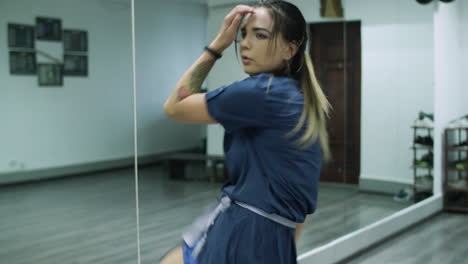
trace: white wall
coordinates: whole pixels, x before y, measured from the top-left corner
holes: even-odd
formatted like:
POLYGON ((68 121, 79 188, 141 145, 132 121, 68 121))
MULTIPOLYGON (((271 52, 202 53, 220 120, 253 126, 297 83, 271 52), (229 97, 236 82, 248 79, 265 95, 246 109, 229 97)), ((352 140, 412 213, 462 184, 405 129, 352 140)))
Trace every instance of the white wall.
MULTIPOLYGON (((467 1, 460 1, 461 8, 459 9, 461 13, 461 29, 465 29, 460 31, 461 36, 462 40, 462 55, 463 53, 462 62, 462 72, 466 73, 468 70, 468 34, 467 30, 468 26, 468 5, 467 1)), ((468 74, 462 74, 462 99, 464 95, 464 99, 463 102, 468 102, 468 74)), ((462 106, 464 114, 468 114, 468 103, 464 103, 462 106)))
POLYGON ((135 5, 136 45, 137 102, 138 132, 138 152, 139 156, 195 147, 201 145, 201 140, 205 135, 206 126, 186 124, 180 124, 168 119, 163 112, 163 104, 175 86, 178 80, 185 71, 198 57, 202 53, 206 38, 206 26, 207 6, 196 1, 168 1, 136 0, 135 5))
POLYGON ((466 29, 461 26, 465 20, 466 10, 461 11, 461 1, 456 1, 450 4, 438 3, 435 10, 434 17, 435 76, 435 110, 437 114, 435 130, 435 154, 434 158, 436 162, 435 166, 436 192, 441 192, 441 181, 443 173, 443 152, 442 154, 444 128, 450 121, 467 113, 466 101, 462 101, 462 98, 466 97, 467 90, 463 81, 466 75, 466 69, 461 68, 466 63, 462 61, 462 53, 466 54, 466 49, 463 43, 466 38, 466 29))
POLYGON ((432 21, 433 5, 421 5, 414 1, 399 0, 391 1, 346 0, 346 15, 349 20, 361 20, 362 48, 362 63, 361 158, 361 178, 406 183, 412 183, 412 172, 411 168, 413 157, 409 147, 412 143, 413 132, 410 127, 416 118, 419 111, 434 112, 433 99, 433 25, 432 21))
MULTIPOLYGON (((0 57, 4 62, 0 68, 0 174, 50 168, 133 157, 133 109, 130 0, 87 0, 83 1, 67 0, 47 0, 39 2, 31 0, 6 0, 0 2, 0 57), (88 30, 89 46, 89 77, 65 77, 63 88, 42 88, 37 86, 37 76, 15 76, 9 74, 6 23, 21 23, 34 25, 36 16, 46 16, 60 18, 64 28, 88 30)), ((199 146, 206 133, 206 126, 184 125, 168 120, 163 113, 163 103, 186 68, 201 54, 206 38, 206 22, 207 8, 203 1, 161 1, 139 0, 135 2, 136 12, 136 39, 138 132, 139 156, 147 155, 199 146)), ((61 59, 63 47, 61 43, 36 41, 36 47, 61 59)), ((38 56, 38 62, 48 60, 38 56)))
MULTIPOLYGON (((45 0, 41 1, 27 0, 1 0, 0 5, 0 57, 2 61, 0 71, 0 173, 55 167, 131 156, 133 149, 131 65, 130 11, 129 4, 109 4, 104 1, 45 0), (63 28, 80 29, 88 31, 89 45, 89 77, 65 77, 63 88, 40 88, 37 84, 37 76, 15 76, 9 74, 9 59, 7 43, 7 23, 21 23, 34 25, 36 16, 56 17, 61 19, 63 28)), ((58 58, 62 57, 62 44, 42 41, 36 41, 37 47, 51 53, 58 58)), ((45 60, 38 56, 39 61, 45 60)))
MULTIPOLYGON (((343 5, 345 10, 346 20, 361 20, 362 51, 361 154, 361 178, 410 183, 412 180, 412 172, 409 168, 412 161, 410 146, 412 142, 412 132, 410 128, 419 111, 433 112, 433 54, 432 5, 422 6, 413 1, 400 0, 388 1, 362 0, 343 0, 343 5)), ((222 60, 217 63, 209 80, 209 88, 213 89, 246 76, 235 59, 234 48, 230 47, 226 52, 222 60)), ((214 37, 224 16, 234 5, 226 2, 239 3, 243 1, 233 1, 211 0, 208 24, 209 37, 214 37)), ((320 19, 320 1, 293 0, 303 13, 308 23, 331 21, 335 19, 320 19)), ((212 154, 222 154, 222 129, 219 125, 208 126, 208 151, 212 154)))

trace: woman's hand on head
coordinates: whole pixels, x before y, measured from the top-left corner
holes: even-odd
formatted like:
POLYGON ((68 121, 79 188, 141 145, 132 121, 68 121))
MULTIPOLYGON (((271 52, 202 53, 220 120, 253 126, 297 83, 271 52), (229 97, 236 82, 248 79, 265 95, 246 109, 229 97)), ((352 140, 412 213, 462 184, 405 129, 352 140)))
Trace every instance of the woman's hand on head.
POLYGON ((225 49, 230 46, 235 39, 236 34, 242 18, 242 16, 249 13, 254 14, 254 10, 252 7, 245 5, 238 5, 229 12, 226 16, 219 32, 216 37, 210 45, 210 49, 211 48, 220 53, 225 49))

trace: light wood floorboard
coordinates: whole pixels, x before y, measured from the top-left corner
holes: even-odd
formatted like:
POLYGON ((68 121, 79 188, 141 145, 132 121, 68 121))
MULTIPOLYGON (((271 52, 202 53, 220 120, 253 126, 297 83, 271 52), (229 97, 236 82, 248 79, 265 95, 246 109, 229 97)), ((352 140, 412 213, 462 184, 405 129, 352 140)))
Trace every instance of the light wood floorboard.
POLYGON ((417 224, 401 233, 382 243, 365 251, 361 254, 352 258, 342 262, 342 264, 373 264, 377 263, 400 264, 463 264, 468 263, 468 215, 464 214, 444 213, 440 213, 431 219, 417 224))
MULTIPOLYGON (((16 264, 115 263, 137 263, 137 247, 134 172, 131 168, 13 185, 0 186, 0 263, 16 264)), ((167 172, 162 166, 151 166, 139 170, 139 207, 141 250, 142 263, 154 263, 170 248, 179 244, 183 230, 201 211, 215 200, 222 184, 202 181, 171 181, 167 179, 167 172)), ((393 213, 410 204, 394 202, 390 196, 362 193, 353 187, 330 184, 321 184, 317 212, 308 219, 298 247, 299 254, 366 225, 393 213)))

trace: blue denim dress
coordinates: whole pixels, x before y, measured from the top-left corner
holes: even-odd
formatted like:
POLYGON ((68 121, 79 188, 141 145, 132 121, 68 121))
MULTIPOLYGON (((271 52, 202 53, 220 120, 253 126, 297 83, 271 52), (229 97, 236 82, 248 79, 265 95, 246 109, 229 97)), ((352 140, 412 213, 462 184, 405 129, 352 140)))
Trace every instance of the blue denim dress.
POLYGON ((196 251, 195 258, 197 262, 191 262, 188 258, 185 263, 216 264, 247 264, 251 263, 286 264, 296 263, 296 248, 294 240, 295 229, 280 223, 246 208, 235 202, 244 203, 271 215, 276 215, 293 223, 302 223, 307 215, 315 212, 318 190, 318 183, 322 161, 322 155, 318 141, 305 148, 299 148, 294 143, 303 133, 305 126, 296 134, 288 134, 296 125, 302 112, 304 98, 301 92, 299 82, 291 78, 273 76, 269 74, 260 74, 207 93, 206 97, 209 114, 225 128, 224 149, 229 180, 222 188, 220 197, 227 196, 234 202, 217 212, 216 217, 208 221, 209 227, 199 241, 186 241, 184 254, 190 251, 196 251))

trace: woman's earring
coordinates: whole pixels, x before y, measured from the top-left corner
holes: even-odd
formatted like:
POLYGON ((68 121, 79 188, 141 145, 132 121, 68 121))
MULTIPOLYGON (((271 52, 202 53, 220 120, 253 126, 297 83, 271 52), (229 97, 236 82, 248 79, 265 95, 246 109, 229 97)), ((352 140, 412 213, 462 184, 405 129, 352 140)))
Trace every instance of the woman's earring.
POLYGON ((289 76, 291 75, 291 67, 290 62, 292 61, 288 60, 286 63, 286 75, 289 76))

